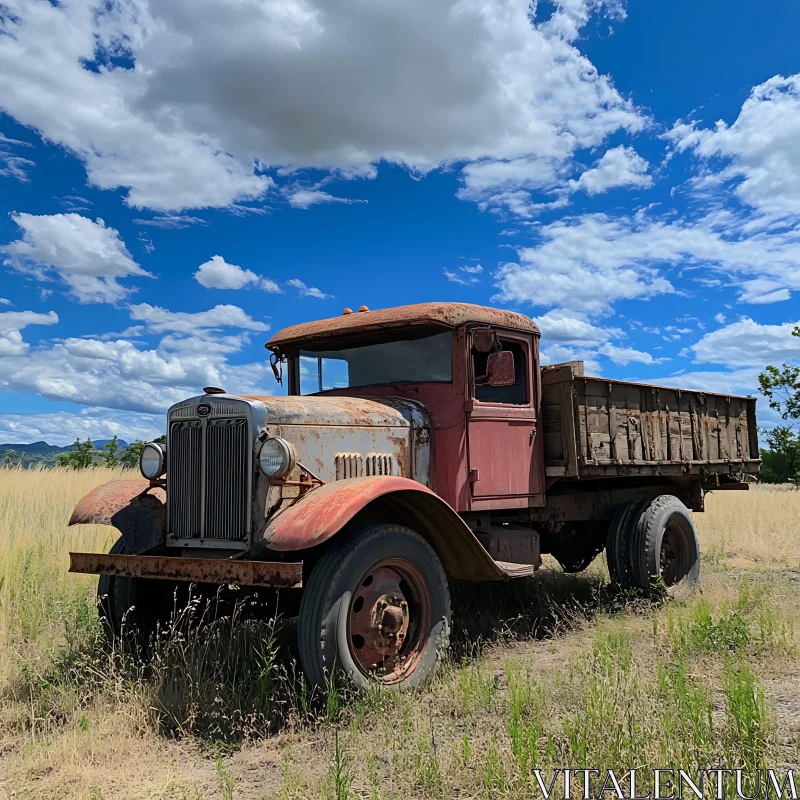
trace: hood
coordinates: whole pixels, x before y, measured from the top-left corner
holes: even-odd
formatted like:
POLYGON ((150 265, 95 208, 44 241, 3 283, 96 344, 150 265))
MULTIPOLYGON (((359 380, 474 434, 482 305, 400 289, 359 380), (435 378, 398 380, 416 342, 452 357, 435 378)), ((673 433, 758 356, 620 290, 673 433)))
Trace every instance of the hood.
POLYGON ((402 428, 419 427, 423 409, 420 403, 399 398, 374 398, 319 396, 241 396, 245 399, 260 401, 267 409, 267 425, 304 425, 348 427, 354 428, 377 427, 386 428, 398 427, 402 428))

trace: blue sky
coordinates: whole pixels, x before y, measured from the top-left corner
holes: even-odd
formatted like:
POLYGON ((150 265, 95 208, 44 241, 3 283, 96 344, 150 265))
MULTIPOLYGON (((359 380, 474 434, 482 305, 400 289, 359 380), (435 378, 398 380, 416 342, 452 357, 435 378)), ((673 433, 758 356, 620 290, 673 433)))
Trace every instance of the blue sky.
MULTIPOLYGON (((593 374, 740 393, 755 393, 757 372, 766 364, 800 360, 800 340, 790 335, 800 316, 800 55, 800 5, 794 0, 774 0, 767 4, 574 0, 552 3, 409 0, 168 0, 9 0, 0 17, 0 441, 71 442, 76 436, 142 438, 161 432, 166 406, 213 383, 232 391, 277 391, 262 343, 283 325, 339 314, 344 306, 381 307, 436 299, 492 304, 528 313, 540 322, 544 360, 583 359, 593 374)), ((762 407, 761 423, 776 422, 762 407)))

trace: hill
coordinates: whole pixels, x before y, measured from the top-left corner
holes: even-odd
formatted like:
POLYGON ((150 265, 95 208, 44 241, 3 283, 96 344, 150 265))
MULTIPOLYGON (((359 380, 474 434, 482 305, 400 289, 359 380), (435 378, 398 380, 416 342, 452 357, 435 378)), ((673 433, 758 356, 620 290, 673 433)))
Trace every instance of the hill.
MULTIPOLYGON (((44 441, 37 441, 32 443, 0 443, 0 463, 4 462, 7 451, 14 451, 17 455, 20 464, 25 467, 39 465, 50 466, 55 464, 59 454, 74 450, 73 445, 63 446, 52 445, 44 441)), ((92 440, 100 457, 104 447, 110 440, 105 439, 92 440)), ((118 439, 119 450, 118 456, 130 445, 126 441, 118 439)))

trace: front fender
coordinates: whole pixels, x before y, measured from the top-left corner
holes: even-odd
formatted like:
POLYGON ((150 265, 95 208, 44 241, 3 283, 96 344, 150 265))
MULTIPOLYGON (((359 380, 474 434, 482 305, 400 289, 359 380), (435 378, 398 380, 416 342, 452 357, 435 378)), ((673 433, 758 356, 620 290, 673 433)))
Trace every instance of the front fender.
POLYGON ((291 506, 275 514, 269 521, 263 533, 263 543, 269 550, 282 552, 303 550, 317 546, 341 531, 354 516, 369 506, 378 505, 385 521, 406 525, 425 538, 436 552, 449 576, 461 580, 496 580, 508 577, 483 547, 468 526, 448 504, 427 487, 406 477, 371 476, 335 481, 311 490, 291 506))
POLYGON ((127 554, 136 554, 146 551, 164 542, 166 493, 161 487, 152 487, 147 479, 133 479, 110 482, 97 487, 83 497, 74 510, 68 524, 91 524, 110 525, 118 529, 125 539, 127 554))

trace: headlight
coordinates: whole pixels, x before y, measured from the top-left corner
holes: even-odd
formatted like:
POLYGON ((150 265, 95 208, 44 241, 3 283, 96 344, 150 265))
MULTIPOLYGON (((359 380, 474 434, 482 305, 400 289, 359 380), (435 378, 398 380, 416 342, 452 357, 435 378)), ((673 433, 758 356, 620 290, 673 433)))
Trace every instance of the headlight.
POLYGON ((166 470, 166 454, 165 450, 161 445, 154 443, 147 443, 141 451, 139 463, 141 472, 144 477, 153 480, 163 475, 166 470))
POLYGON ((267 438, 262 445, 259 452, 259 465, 263 474, 270 478, 281 478, 286 476, 294 469, 296 462, 296 456, 293 446, 288 442, 280 438, 267 438))

